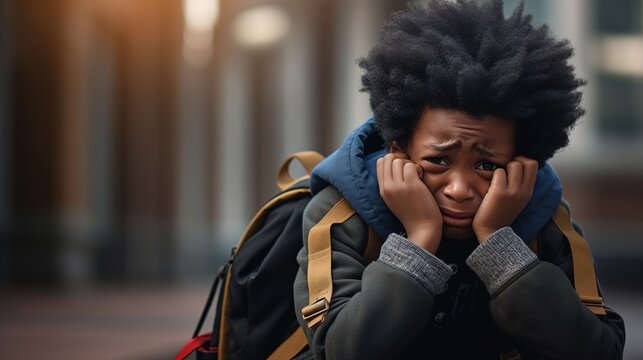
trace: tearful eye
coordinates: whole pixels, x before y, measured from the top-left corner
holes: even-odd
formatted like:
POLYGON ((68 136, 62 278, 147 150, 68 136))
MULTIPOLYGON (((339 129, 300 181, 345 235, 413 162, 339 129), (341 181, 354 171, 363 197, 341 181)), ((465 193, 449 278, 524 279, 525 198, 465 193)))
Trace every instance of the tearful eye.
POLYGON ((434 164, 446 166, 448 164, 445 158, 443 157, 427 157, 429 158, 425 158, 425 160, 434 164))
POLYGON ((493 163, 486 161, 485 162, 481 162, 477 167, 476 169, 484 171, 493 171, 501 167, 493 163))

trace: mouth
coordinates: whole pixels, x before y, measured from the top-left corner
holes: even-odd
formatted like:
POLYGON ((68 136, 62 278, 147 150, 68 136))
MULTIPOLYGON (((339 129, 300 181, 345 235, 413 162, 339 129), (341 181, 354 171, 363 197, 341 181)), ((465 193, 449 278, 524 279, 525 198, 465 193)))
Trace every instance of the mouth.
POLYGON ((440 208, 443 218, 443 223, 450 226, 459 227, 469 227, 472 225, 473 219, 475 215, 475 212, 461 212, 450 210, 451 209, 440 208))

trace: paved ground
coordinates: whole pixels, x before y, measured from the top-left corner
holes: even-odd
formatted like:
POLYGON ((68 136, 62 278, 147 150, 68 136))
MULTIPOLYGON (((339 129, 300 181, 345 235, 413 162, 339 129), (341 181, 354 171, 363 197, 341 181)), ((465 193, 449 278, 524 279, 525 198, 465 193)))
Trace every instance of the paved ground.
MULTIPOLYGON (((170 288, 107 288, 73 293, 23 292, 0 295, 0 359, 99 359, 134 360, 171 359, 186 339, 190 336, 208 291, 208 283, 170 288)), ((643 359, 643 293, 607 287, 605 292, 608 303, 622 314, 626 320, 627 332, 626 359, 635 360, 643 359)))
POLYGON ((208 290, 208 285, 177 288, 111 288, 79 293, 42 293, 34 292, 3 295, 0 300, 0 359, 146 359, 168 359, 173 357, 181 346, 190 336, 208 290))

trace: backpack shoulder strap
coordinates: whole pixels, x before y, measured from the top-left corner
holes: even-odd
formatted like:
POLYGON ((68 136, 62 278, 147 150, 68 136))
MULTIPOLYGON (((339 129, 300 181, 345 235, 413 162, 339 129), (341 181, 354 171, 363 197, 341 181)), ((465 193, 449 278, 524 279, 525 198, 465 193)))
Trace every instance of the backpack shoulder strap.
MULTIPOLYGON (((308 237, 308 265, 307 274, 309 294, 309 305, 302 309, 303 318, 311 329, 323 321, 329 309, 333 291, 332 284, 331 253, 331 225, 343 223, 356 213, 350 204, 345 198, 341 198, 310 231, 308 237)), ((382 243, 372 228, 368 226, 368 241, 363 256, 366 261, 373 261, 377 259, 382 243)))
POLYGON ((308 261, 307 278, 309 294, 309 305, 302 309, 302 314, 303 318, 311 329, 323 321, 330 306, 330 302, 332 295, 331 252, 331 227, 335 224, 342 223, 350 218, 356 212, 345 198, 341 198, 324 216, 318 223, 311 228, 308 237, 308 261))
POLYGON ((279 187, 282 191, 287 189, 296 183, 303 180, 307 179, 312 173, 313 168, 325 158, 322 155, 314 151, 303 151, 294 153, 288 156, 279 167, 276 182, 279 187), (299 161, 307 173, 307 175, 294 179, 289 172, 289 167, 291 162, 296 159, 299 161))
POLYGON ((575 289, 579 296, 581 301, 586 305, 589 310, 598 315, 606 315, 604 308, 603 298, 599 296, 597 286, 595 271, 590 249, 587 242, 572 226, 568 210, 564 206, 559 205, 553 217, 554 223, 568 240, 571 249, 573 264, 573 272, 575 289))
POLYGON ((306 337, 302 328, 298 327, 296 331, 291 334, 266 360, 288 360, 292 359, 304 349, 308 344, 306 337))

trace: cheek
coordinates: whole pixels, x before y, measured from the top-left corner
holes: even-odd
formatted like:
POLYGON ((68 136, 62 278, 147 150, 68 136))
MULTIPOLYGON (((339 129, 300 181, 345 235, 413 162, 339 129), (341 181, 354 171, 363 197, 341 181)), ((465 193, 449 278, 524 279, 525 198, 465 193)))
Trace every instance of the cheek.
POLYGON ((478 184, 477 189, 478 193, 483 197, 487 194, 491 184, 491 180, 488 180, 484 179, 478 184))
POLYGON ((431 192, 431 193, 436 194, 437 191, 444 187, 444 185, 440 175, 433 174, 426 172, 423 174, 423 178, 422 180, 427 187, 431 192))
POLYGON ((488 192, 490 188, 491 183, 491 179, 486 177, 480 176, 479 174, 475 174, 477 175, 474 182, 473 180, 471 184, 471 185, 473 189, 477 196, 480 200, 485 197, 488 192))

